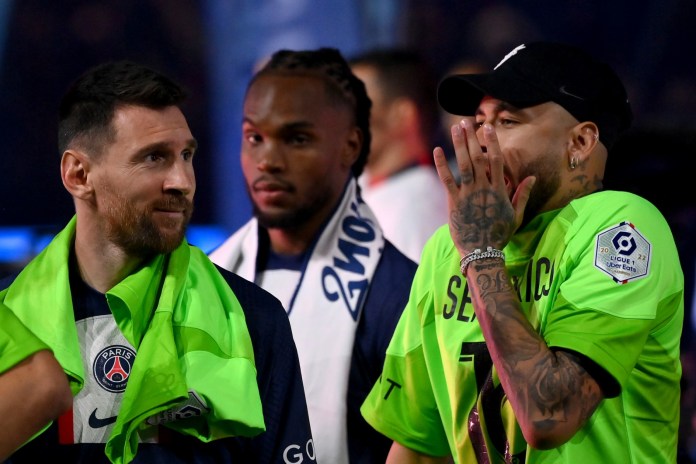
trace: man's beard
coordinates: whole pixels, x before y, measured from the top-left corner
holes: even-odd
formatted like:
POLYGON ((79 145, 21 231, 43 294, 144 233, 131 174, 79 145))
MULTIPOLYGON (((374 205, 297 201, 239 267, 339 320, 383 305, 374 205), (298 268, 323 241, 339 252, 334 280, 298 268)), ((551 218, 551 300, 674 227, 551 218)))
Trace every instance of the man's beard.
POLYGON ((531 193, 525 209, 523 222, 520 227, 525 225, 539 214, 550 198, 558 191, 561 181, 561 176, 557 164, 550 162, 548 157, 542 157, 527 165, 524 168, 520 173, 519 180, 525 179, 528 176, 532 175, 536 177, 536 181, 531 193))
POLYGON ((143 209, 139 209, 129 201, 120 195, 111 192, 111 199, 105 206, 106 232, 109 239, 130 255, 139 256, 170 253, 181 244, 193 211, 193 203, 182 196, 169 195, 164 199, 143 209), (174 210, 184 209, 184 220, 161 218, 162 226, 158 226, 153 219, 153 213, 155 209, 174 210), (180 224, 180 228, 172 232, 168 231, 180 224))
POLYGON ((267 229, 278 229, 291 230, 298 229, 306 223, 313 217, 323 208, 330 197, 329 193, 323 194, 317 194, 308 202, 298 205, 293 209, 288 210, 278 213, 268 214, 263 212, 254 200, 252 195, 248 192, 252 204, 253 214, 261 226, 267 229))

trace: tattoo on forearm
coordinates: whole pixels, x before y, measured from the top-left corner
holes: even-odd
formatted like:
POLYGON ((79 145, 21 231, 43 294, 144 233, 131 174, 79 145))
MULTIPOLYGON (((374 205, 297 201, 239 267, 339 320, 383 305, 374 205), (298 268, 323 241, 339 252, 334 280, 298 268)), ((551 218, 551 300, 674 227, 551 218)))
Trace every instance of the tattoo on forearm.
POLYGON ((491 258, 491 261, 481 260, 472 262, 470 265, 472 267, 477 271, 484 271, 499 268, 501 264, 502 260, 495 258, 491 258))
POLYGON ((512 286, 504 269, 500 269, 500 263, 485 263, 477 264, 474 261, 477 271, 491 269, 497 267, 497 271, 492 275, 486 273, 482 273, 477 276, 476 282, 482 297, 485 301, 497 294, 507 295, 512 286))
POLYGON ((500 263, 484 262, 475 264, 477 272, 476 283, 480 300, 490 320, 490 330, 494 340, 505 340, 506 342, 496 344, 504 369, 512 379, 523 377, 521 369, 533 373, 527 385, 519 385, 515 394, 523 399, 526 408, 537 411, 542 414, 542 419, 537 420, 537 426, 550 428, 561 422, 572 420, 582 424, 589 418, 601 399, 601 394, 592 378, 584 369, 577 358, 572 353, 551 351, 524 315, 504 269, 500 269, 500 263))
POLYGON ((484 304, 493 322, 490 326, 495 338, 501 337, 512 338, 511 343, 500 346, 502 359, 513 371, 519 363, 532 359, 539 354, 542 348, 538 335, 533 329, 519 308, 519 303, 517 299, 505 270, 499 269, 492 275, 482 273, 477 276, 477 286, 484 304))
POLYGON ((543 420, 538 421, 538 425, 552 427, 559 422, 565 422, 571 417, 575 417, 580 424, 588 419, 601 399, 597 389, 593 388, 590 376, 582 367, 574 356, 565 352, 559 352, 555 353, 550 351, 548 356, 541 358, 536 364, 532 381, 532 387, 529 391, 529 401, 545 415, 543 420), (576 400, 569 403, 569 398, 573 398, 576 400), (573 412, 572 407, 580 409, 573 412))

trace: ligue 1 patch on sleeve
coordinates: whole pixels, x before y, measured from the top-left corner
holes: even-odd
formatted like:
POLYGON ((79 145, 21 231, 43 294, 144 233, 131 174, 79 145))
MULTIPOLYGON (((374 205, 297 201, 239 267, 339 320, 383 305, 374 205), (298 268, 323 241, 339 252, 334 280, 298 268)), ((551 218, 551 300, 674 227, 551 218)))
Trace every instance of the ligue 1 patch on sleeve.
POLYGON ((160 425, 175 421, 204 415, 209 413, 210 409, 205 400, 195 390, 189 390, 189 396, 187 400, 157 414, 147 418, 146 423, 150 425, 160 425))
POLYGON ((624 284, 631 280, 645 277, 649 271, 651 255, 651 243, 643 237, 633 224, 627 222, 623 222, 618 225, 605 230, 598 234, 596 240, 595 259, 594 266, 609 275, 617 283, 624 284))

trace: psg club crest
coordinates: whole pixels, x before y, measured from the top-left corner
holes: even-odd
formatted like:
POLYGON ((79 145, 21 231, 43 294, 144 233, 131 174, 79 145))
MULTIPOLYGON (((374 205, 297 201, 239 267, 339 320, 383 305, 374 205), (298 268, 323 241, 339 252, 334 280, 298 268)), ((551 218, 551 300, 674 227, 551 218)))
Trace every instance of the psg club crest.
POLYGON ((99 385, 106 390, 115 393, 119 393, 125 390, 135 357, 135 352, 130 348, 120 345, 113 345, 104 349, 98 354, 93 363, 93 371, 94 377, 99 385))

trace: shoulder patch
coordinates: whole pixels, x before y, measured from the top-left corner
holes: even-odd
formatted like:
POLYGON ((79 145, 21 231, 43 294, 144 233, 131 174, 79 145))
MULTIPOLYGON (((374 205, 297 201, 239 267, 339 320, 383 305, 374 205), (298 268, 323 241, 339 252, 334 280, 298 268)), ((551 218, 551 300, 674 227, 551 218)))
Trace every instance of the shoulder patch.
POLYGON ((594 263, 595 267, 606 273, 617 283, 624 284, 631 280, 639 279, 648 275, 650 267, 651 255, 651 243, 642 236, 632 223, 623 222, 599 233, 596 238, 595 258, 594 263))

